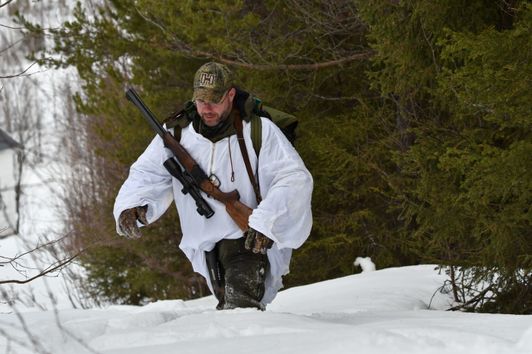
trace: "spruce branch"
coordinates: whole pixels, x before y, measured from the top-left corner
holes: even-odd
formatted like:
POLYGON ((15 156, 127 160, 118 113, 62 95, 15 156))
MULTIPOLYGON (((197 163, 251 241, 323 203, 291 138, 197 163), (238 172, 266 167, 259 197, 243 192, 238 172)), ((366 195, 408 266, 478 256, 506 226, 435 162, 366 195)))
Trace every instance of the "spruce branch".
POLYGON ((296 71, 308 71, 317 70, 330 67, 339 66, 354 61, 361 60, 365 60, 373 56, 375 52, 372 50, 363 50, 341 58, 321 62, 317 62, 305 64, 283 64, 279 63, 265 64, 258 64, 246 62, 242 60, 238 60, 222 55, 206 51, 196 50, 191 46, 171 33, 160 23, 144 14, 137 8, 135 8, 138 14, 146 21, 157 27, 164 33, 167 38, 170 38, 173 43, 171 49, 194 58, 201 58, 212 59, 224 64, 255 70, 264 71, 289 70, 296 71))

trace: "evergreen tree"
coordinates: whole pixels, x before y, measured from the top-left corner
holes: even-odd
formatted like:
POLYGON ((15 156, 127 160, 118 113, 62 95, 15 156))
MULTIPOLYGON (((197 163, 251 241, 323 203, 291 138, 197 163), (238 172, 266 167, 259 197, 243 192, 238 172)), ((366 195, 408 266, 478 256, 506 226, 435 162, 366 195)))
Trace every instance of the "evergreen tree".
POLYGON ((431 3, 420 1, 405 1, 393 5, 382 1, 361 6, 363 15, 372 30, 369 35, 376 50, 375 68, 369 73, 382 94, 389 96, 389 105, 395 108, 400 149, 395 152, 394 160, 400 171, 399 179, 401 188, 395 196, 404 221, 401 237, 411 250, 415 251, 421 261, 458 266, 461 273, 454 279, 466 277, 471 295, 483 295, 467 305, 481 309, 525 313, 531 311, 530 297, 531 275, 530 204, 532 200, 528 172, 531 166, 530 111, 531 94, 529 82, 530 6, 524 2, 502 3, 486 1, 431 3), (490 298, 482 291, 486 284, 491 289, 490 298), (508 293, 522 295, 512 300, 508 293), (463 13, 475 14, 466 18, 463 13))

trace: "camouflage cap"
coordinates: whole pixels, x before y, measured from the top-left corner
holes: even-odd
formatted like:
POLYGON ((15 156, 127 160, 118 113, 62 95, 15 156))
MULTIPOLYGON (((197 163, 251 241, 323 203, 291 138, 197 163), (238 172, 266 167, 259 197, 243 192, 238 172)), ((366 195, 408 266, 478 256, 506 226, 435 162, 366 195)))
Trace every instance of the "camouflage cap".
POLYGON ((200 67, 195 74, 193 100, 201 100, 205 102, 217 103, 220 102, 225 92, 229 90, 233 85, 233 76, 228 67, 222 64, 214 62, 209 62, 200 67))

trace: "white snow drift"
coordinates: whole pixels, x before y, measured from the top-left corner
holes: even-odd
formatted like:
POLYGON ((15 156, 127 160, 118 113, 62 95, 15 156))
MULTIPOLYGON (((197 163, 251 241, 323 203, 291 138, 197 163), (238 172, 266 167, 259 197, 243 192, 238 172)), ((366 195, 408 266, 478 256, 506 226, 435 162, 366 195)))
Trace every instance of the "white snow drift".
POLYGON ((242 353, 267 354, 324 353, 399 353, 418 354, 441 353, 464 354, 485 353, 501 354, 532 353, 532 316, 477 314, 442 311, 449 307, 451 299, 438 291, 445 277, 436 271, 434 266, 424 265, 373 271, 282 291, 265 312, 249 309, 214 311, 215 301, 213 297, 190 301, 161 301, 141 307, 129 306, 113 306, 101 309, 14 313, 1 316, 0 331, 4 334, 0 341, 0 351, 7 353, 69 353, 143 354, 188 353, 201 354, 242 353))

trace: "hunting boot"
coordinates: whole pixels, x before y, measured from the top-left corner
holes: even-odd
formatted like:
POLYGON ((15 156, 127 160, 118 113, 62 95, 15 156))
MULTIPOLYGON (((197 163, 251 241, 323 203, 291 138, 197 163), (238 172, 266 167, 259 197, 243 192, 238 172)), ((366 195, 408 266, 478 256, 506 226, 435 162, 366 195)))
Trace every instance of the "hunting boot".
POLYGON ((266 309, 261 300, 265 292, 265 280, 266 274, 269 269, 269 262, 266 254, 255 253, 245 248, 245 239, 241 238, 234 240, 223 240, 218 243, 218 256, 220 264, 224 271, 225 287, 223 308, 226 309, 254 307, 261 310, 266 309))

